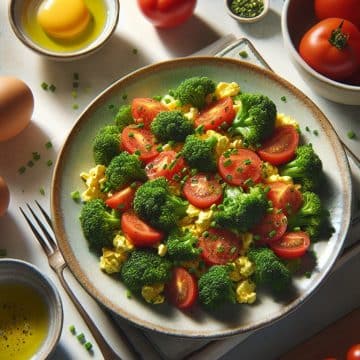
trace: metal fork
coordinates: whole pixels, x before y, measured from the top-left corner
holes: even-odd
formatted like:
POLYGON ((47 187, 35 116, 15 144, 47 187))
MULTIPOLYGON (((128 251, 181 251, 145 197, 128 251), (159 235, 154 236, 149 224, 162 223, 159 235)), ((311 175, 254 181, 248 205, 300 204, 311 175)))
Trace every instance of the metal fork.
MULTIPOLYGON (((61 284, 82 317, 94 338, 105 360, 113 360, 120 359, 119 355, 117 355, 107 342, 99 330, 68 285, 64 277, 63 272, 67 265, 58 247, 54 237, 36 214, 34 210, 27 203, 26 205, 44 235, 41 235, 28 216, 21 207, 19 209, 30 227, 34 235, 39 242, 48 258, 48 262, 53 271, 57 274, 61 284)), ((124 333, 119 328, 120 335, 122 339, 136 358, 139 358, 139 355, 130 341, 124 333)), ((53 229, 51 220, 49 216, 39 203, 35 200, 36 203, 51 230, 53 229)))

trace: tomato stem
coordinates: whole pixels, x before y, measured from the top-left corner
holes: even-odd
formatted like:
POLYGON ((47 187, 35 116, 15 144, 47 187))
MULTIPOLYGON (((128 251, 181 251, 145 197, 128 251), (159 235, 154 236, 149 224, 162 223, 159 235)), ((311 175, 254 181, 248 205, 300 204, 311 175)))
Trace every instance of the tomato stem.
POLYGON ((336 47, 337 49, 342 50, 346 47, 349 36, 349 34, 345 34, 342 30, 342 25, 343 27, 344 20, 342 20, 342 21, 336 29, 332 30, 331 35, 329 39, 330 44, 336 47))

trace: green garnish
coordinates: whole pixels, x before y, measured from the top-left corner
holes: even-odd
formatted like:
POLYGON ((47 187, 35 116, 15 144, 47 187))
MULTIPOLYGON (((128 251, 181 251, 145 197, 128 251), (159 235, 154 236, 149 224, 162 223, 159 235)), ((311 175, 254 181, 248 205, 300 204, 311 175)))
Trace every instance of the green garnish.
POLYGON ((33 152, 32 155, 33 160, 38 161, 40 158, 40 154, 37 152, 33 152))
POLYGON ((316 130, 313 130, 313 134, 316 136, 320 135, 319 134, 318 130, 314 129, 316 130))
POLYGON ((250 18, 258 16, 264 9, 264 1, 262 0, 233 0, 230 5, 230 8, 232 12, 236 15, 241 17, 250 18))
POLYGON ((78 338, 79 342, 84 343, 86 341, 85 336, 83 333, 81 333, 77 335, 77 340, 78 338))
POLYGON ((126 100, 128 96, 127 94, 123 94, 122 97, 123 100, 126 100))
POLYGON ((306 125, 305 130, 308 132, 310 132, 310 128, 307 126, 306 125))
POLYGON ((71 195, 70 193, 72 199, 76 202, 79 202, 81 200, 81 196, 79 191, 77 190, 72 192, 71 191, 71 195))
POLYGON ((348 130, 347 137, 350 139, 356 139, 357 137, 356 133, 354 131, 350 130, 349 132, 348 130))
POLYGON ((18 170, 19 175, 20 174, 24 174, 26 170, 26 167, 25 166, 21 166, 18 170))
POLYGON ((132 298, 132 294, 130 290, 126 290, 126 296, 128 299, 132 298))
POLYGON ((49 86, 46 82, 42 82, 41 85, 42 89, 46 91, 47 91, 49 86))
POLYGON ((75 110, 77 110, 79 107, 79 105, 77 104, 73 104, 72 108, 75 110))
POLYGON ((71 94, 74 99, 77 98, 78 94, 76 90, 73 90, 71 93, 71 94))
POLYGON ((247 51, 243 50, 239 52, 239 56, 243 58, 248 58, 248 54, 247 51))
POLYGON ((136 55, 138 52, 138 51, 135 47, 132 51, 132 53, 136 55))
POLYGON ((45 196, 45 190, 42 186, 39 190, 40 194, 43 196, 45 196))
POLYGON ((79 80, 79 73, 75 72, 77 73, 73 73, 73 79, 75 80, 79 80))
POLYGON ((92 344, 91 342, 87 341, 84 345, 84 346, 86 349, 86 350, 90 351, 91 350, 93 345, 92 344))
POLYGON ((53 162, 52 160, 48 160, 46 163, 47 166, 50 167, 52 166, 53 162))
POLYGON ((29 167, 33 167, 34 166, 34 162, 31 160, 27 162, 27 166, 29 167))
POLYGON ((53 145, 52 144, 49 140, 45 145, 46 148, 48 149, 52 148, 53 145))
POLYGON ((76 329, 74 325, 70 325, 69 327, 69 331, 73 334, 77 333, 76 332, 76 329))
POLYGON ((286 102, 287 102, 287 100, 286 96, 281 96, 280 100, 281 98, 281 101, 286 102))
POLYGON ((53 84, 51 84, 49 88, 49 89, 51 92, 55 92, 56 88, 57 87, 53 84))

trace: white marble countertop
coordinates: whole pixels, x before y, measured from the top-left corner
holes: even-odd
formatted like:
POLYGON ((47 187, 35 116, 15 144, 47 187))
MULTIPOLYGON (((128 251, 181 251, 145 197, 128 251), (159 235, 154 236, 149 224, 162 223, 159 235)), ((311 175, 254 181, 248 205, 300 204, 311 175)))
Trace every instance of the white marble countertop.
MULTIPOLYGON (((238 23, 227 15, 223 0, 198 0, 195 14, 188 22, 177 28, 168 30, 158 30, 146 21, 138 9, 135 0, 121 0, 120 19, 117 29, 109 43, 99 52, 85 59, 68 63, 53 62, 40 57, 29 50, 17 40, 10 27, 7 16, 8 1, 0 1, 0 75, 13 75, 25 81, 32 89, 35 99, 35 108, 31 124, 16 138, 0 144, 0 174, 8 184, 11 192, 11 202, 7 214, 0 219, 0 248, 6 248, 9 257, 23 259, 36 265, 56 283, 62 296, 64 307, 64 329, 53 359, 86 359, 87 355, 76 339, 68 330, 69 325, 73 324, 95 343, 85 325, 49 268, 46 259, 20 214, 18 207, 37 198, 45 208, 49 208, 49 199, 52 170, 44 164, 47 159, 55 160, 63 142, 78 116, 93 98, 115 80, 130 72, 148 64, 177 57, 188 56, 227 34, 232 33, 238 38, 244 36, 250 39, 274 71, 293 83, 313 99, 329 119, 342 139, 352 151, 360 155, 360 140, 349 140, 346 135, 349 130, 354 130, 360 139, 360 107, 339 105, 318 97, 302 80, 291 63, 284 49, 281 34, 280 19, 283 0, 271 0, 271 9, 264 19, 258 23, 242 25, 238 23), (34 151, 39 152, 44 160, 22 175, 18 175, 18 168, 30 159, 34 151), (71 97, 73 75, 76 71, 80 76, 80 87, 77 100, 71 97), (44 81, 57 87, 55 94, 44 91, 40 85, 44 81), (54 146, 47 151, 45 143, 50 140, 54 146), (45 189, 45 196, 38 191, 41 187, 45 189), (74 102, 80 106, 78 110, 73 109, 74 102)), ((327 284, 306 305, 303 314, 301 309, 284 321, 274 325, 281 335, 273 336, 274 329, 266 329, 250 336, 224 358, 235 359, 240 352, 243 359, 275 358, 306 337, 360 304, 359 288, 355 282, 347 282, 345 301, 341 299, 343 292, 331 292, 332 296, 339 296, 328 303, 323 317, 315 316, 317 307, 329 293, 321 293, 327 284), (258 342, 263 333, 269 339, 259 348, 258 342), (297 314, 308 317, 308 321, 299 321, 297 314), (286 327, 292 326, 292 332, 286 327)), ((132 358, 121 345, 111 327, 94 302, 84 296, 84 303, 103 320, 110 340, 117 344, 121 356, 125 359, 132 358)), ((360 275, 360 263, 358 255, 341 268, 341 276, 357 279, 360 275)), ((96 348, 91 359, 102 359, 96 348)), ((217 358, 225 353, 214 351, 212 357, 217 358)))

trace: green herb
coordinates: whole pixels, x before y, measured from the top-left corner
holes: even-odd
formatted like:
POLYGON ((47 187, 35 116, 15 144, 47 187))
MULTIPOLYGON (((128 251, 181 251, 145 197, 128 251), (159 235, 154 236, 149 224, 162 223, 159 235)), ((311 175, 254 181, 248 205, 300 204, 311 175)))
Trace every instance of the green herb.
POLYGON ((251 160, 249 159, 247 159, 243 161, 245 165, 250 165, 251 164, 251 160))
POLYGON ((126 100, 128 96, 127 94, 123 94, 122 97, 123 100, 126 100))
POLYGON ((138 51, 135 47, 132 51, 132 53, 136 55, 138 52, 138 51))
POLYGON ((276 234, 276 230, 273 230, 268 233, 269 238, 271 238, 275 236, 276 234))
POLYGON ((226 175, 226 179, 229 181, 233 180, 232 179, 232 175, 231 174, 227 174, 229 175, 226 175))
POLYGON ((310 278, 312 276, 312 272, 310 271, 306 271, 308 272, 304 272, 306 273, 304 274, 306 278, 310 278))
POLYGON ((38 161, 40 158, 40 154, 37 152, 33 152, 32 155, 33 160, 38 161))
POLYGON ((226 167, 231 166, 232 162, 233 161, 229 158, 227 159, 223 162, 223 166, 226 167))
POLYGON ((76 202, 79 202, 81 200, 81 196, 79 191, 77 190, 72 192, 71 191, 71 195, 70 193, 72 199, 76 202))
POLYGON ((7 255, 7 250, 5 249, 0 249, 0 257, 6 257, 7 255))
POLYGON ((25 166, 21 166, 18 170, 19 175, 20 174, 24 174, 26 170, 26 167, 25 166))
POLYGON ((71 94, 74 99, 78 97, 78 94, 76 90, 73 90, 71 93, 71 94))
POLYGON ((316 130, 313 130, 313 134, 316 136, 320 135, 319 134, 318 130, 314 129, 316 130))
POLYGON ((45 191, 43 187, 42 186, 39 190, 40 194, 43 196, 45 196, 45 191))
POLYGON ((69 331, 73 334, 77 333, 76 332, 76 329, 74 325, 70 325, 69 327, 69 331))
POLYGON ((78 339, 80 343, 85 343, 86 339, 85 340, 85 335, 82 333, 81 333, 77 335, 77 339, 78 339))
POLYGON ((281 96, 280 100, 281 98, 281 101, 286 102, 287 102, 287 100, 286 96, 281 96))
POLYGON ((308 132, 310 132, 310 128, 307 126, 306 125, 305 130, 308 132))
POLYGON ((162 145, 158 145, 156 148, 156 149, 158 152, 162 152, 162 145))
POLYGON ((77 104, 73 104, 72 108, 75 110, 77 110, 79 107, 79 105, 77 104))
POLYGON ((130 290, 126 290, 126 296, 128 299, 132 298, 132 294, 130 290))
POLYGON ((56 88, 57 87, 53 84, 51 84, 49 88, 49 89, 51 92, 55 92, 56 88))
POLYGON ((253 238, 255 241, 259 241, 260 240, 260 236, 258 235, 254 235, 253 238))
POLYGON ((357 137, 356 133, 354 131, 350 130, 349 132, 348 130, 347 137, 350 139, 356 139, 357 137))
POLYGON ((78 81, 79 79, 79 73, 75 72, 77 73, 73 73, 73 79, 78 81))
POLYGON ((113 104, 109 104, 108 107, 109 110, 113 110, 115 107, 115 105, 113 104))
POLYGON ((45 145, 46 148, 48 149, 52 148, 53 145, 52 144, 49 140, 45 145))
POLYGON ((204 231, 202 235, 202 236, 206 238, 207 237, 209 237, 209 232, 208 231, 204 231))
POLYGON ((34 162, 31 160, 27 162, 27 166, 31 168, 32 167, 34 166, 34 162))
POLYGON ((140 156, 141 154, 140 150, 136 150, 134 153, 135 155, 140 156))
POLYGON ((239 52, 239 56, 242 58, 248 58, 248 54, 247 51, 243 50, 239 52))
POLYGON ((79 88, 79 83, 77 82, 73 82, 72 85, 73 88, 75 89, 79 88))
POLYGON ((233 0, 231 3, 230 8, 232 12, 236 15, 241 17, 250 18, 258 16, 264 9, 264 1, 262 0, 233 0))
POLYGON ((52 166, 53 162, 52 160, 48 160, 46 163, 47 166, 50 167, 52 166))
POLYGON ((87 341, 84 345, 84 346, 86 349, 86 350, 90 351, 91 350, 93 346, 91 342, 87 341))
POLYGON ((46 82, 42 82, 41 85, 42 89, 46 91, 47 91, 49 86, 46 82))

